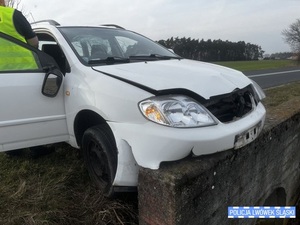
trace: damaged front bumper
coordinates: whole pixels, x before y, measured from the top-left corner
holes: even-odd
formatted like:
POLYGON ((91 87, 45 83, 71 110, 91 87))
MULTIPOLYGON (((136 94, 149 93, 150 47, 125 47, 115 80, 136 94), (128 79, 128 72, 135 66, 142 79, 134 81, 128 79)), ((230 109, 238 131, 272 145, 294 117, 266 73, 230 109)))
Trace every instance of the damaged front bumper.
POLYGON ((163 126, 148 121, 142 124, 131 124, 108 122, 114 132, 118 147, 119 155, 118 159, 119 163, 116 178, 116 182, 120 185, 122 184, 121 180, 125 180, 135 173, 135 178, 130 179, 130 182, 126 182, 126 186, 133 182, 137 177, 138 166, 153 169, 158 169, 161 162, 178 160, 188 156, 191 152, 196 156, 213 153, 229 149, 241 147, 253 141, 258 136, 262 129, 264 123, 266 111, 262 104, 259 102, 255 109, 244 117, 231 123, 223 123, 219 122, 217 125, 205 127, 193 128, 175 128, 163 126), (244 140, 247 135, 247 132, 253 134, 250 139, 244 140), (128 170, 132 172, 126 174, 124 170, 128 170), (128 151, 133 153, 128 157, 128 151), (241 137, 238 143, 237 137, 241 137), (255 136, 253 133, 255 126, 255 136), (131 168, 130 164, 135 164, 131 168))

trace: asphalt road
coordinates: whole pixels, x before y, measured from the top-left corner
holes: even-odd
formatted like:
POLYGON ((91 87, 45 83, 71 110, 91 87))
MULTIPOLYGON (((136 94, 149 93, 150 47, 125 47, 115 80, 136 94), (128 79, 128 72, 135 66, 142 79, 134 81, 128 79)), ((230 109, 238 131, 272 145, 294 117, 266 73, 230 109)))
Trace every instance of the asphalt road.
POLYGON ((272 87, 278 86, 292 82, 296 81, 300 81, 300 66, 298 67, 290 67, 282 69, 273 70, 269 70, 251 71, 244 72, 244 74, 255 81, 264 89, 272 87))

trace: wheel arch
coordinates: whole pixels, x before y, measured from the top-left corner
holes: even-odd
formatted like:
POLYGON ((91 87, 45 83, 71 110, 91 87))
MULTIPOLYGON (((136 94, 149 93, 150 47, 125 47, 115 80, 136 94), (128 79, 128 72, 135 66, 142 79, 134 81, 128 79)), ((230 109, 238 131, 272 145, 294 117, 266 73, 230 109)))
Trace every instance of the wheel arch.
MULTIPOLYGON (((84 133, 88 128, 99 125, 104 124, 106 124, 109 128, 110 131, 112 135, 112 137, 114 137, 113 133, 109 126, 104 118, 97 113, 91 110, 83 110, 79 112, 78 113, 75 118, 74 123, 74 132, 77 144, 80 148, 82 145, 82 138, 84 133)), ((114 142, 116 143, 115 140, 114 138, 114 142)))

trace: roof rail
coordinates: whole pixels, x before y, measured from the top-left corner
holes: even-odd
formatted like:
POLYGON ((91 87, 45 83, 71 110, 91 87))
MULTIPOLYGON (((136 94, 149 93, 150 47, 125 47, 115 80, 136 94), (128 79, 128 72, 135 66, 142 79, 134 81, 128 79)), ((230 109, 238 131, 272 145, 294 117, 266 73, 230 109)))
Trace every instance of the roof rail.
POLYGON ((51 24, 49 25, 60 26, 60 24, 54 20, 49 20, 51 19, 47 20, 42 20, 30 23, 32 24, 36 24, 45 22, 51 24))
POLYGON ((100 26, 104 26, 113 27, 125 30, 126 29, 118 25, 114 24, 103 24, 100 26))

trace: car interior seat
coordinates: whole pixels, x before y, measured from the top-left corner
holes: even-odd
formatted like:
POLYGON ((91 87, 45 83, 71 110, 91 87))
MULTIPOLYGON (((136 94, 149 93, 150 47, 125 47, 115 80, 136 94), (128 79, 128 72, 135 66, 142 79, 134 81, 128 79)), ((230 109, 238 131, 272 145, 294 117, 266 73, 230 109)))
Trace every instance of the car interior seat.
POLYGON ((91 50, 91 57, 89 58, 94 59, 100 58, 101 59, 106 59, 108 56, 107 51, 106 51, 104 46, 102 45, 92 45, 91 50))

